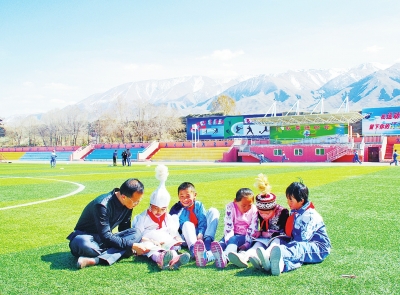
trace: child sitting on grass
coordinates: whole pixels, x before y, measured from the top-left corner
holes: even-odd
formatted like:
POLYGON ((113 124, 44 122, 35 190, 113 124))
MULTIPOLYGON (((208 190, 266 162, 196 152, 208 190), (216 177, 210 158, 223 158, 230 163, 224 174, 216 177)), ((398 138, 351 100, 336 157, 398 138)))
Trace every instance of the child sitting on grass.
POLYGON ((160 184, 156 191, 153 192, 150 198, 150 205, 148 209, 135 217, 131 226, 143 232, 142 243, 151 251, 144 255, 155 261, 161 269, 176 269, 183 265, 188 263, 190 259, 190 255, 186 253, 180 255, 175 251, 175 247, 179 245, 183 242, 180 237, 178 230, 179 226, 179 222, 177 216, 172 216, 167 213, 169 203, 171 198, 165 186, 165 182, 168 176, 168 167, 159 164, 156 168, 156 178, 160 180, 160 184))
POLYGON ((273 245, 270 254, 262 248, 257 248, 257 254, 263 265, 266 271, 270 270, 272 275, 277 276, 281 273, 296 269, 305 263, 320 263, 329 255, 331 247, 331 243, 326 230, 326 227, 320 214, 315 210, 313 204, 308 200, 309 192, 307 187, 301 181, 290 184, 286 190, 286 196, 288 204, 291 210, 291 214, 286 223, 285 229, 286 235, 291 239, 288 241, 279 237, 280 245, 273 245))
POLYGON ((211 242, 214 241, 220 215, 218 210, 214 208, 210 208, 207 213, 202 203, 196 199, 197 193, 194 185, 189 182, 183 182, 178 188, 178 194, 179 200, 170 210, 170 214, 178 216, 181 235, 185 241, 190 251, 191 255, 195 257, 197 267, 204 267, 209 261, 213 261, 214 257, 211 251, 211 242))
POLYGON ((255 185, 261 191, 256 197, 256 206, 258 211, 259 231, 256 231, 254 236, 256 239, 250 249, 246 251, 241 251, 238 253, 233 252, 229 253, 228 257, 231 263, 235 264, 236 266, 244 268, 248 267, 248 260, 257 268, 262 268, 261 262, 257 256, 256 248, 265 248, 270 242, 273 237, 284 234, 284 232, 286 221, 289 215, 289 210, 276 203, 276 196, 271 191, 271 187, 266 176, 264 174, 260 173, 256 179, 255 185))
POLYGON ((224 237, 218 242, 211 242, 211 250, 215 258, 215 264, 217 268, 223 268, 227 266, 229 253, 238 251, 238 249, 244 251, 248 249, 251 244, 254 235, 257 229, 257 209, 254 203, 254 195, 251 189, 247 188, 242 188, 237 191, 236 196, 233 202, 227 204, 224 223, 224 237))

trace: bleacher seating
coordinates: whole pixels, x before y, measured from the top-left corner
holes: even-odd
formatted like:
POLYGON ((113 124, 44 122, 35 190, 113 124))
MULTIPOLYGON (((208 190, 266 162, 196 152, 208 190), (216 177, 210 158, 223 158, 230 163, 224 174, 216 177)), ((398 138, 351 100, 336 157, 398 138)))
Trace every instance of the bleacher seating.
MULTIPOLYGON (((122 158, 122 153, 125 149, 126 148, 114 149, 116 148, 111 149, 101 148, 102 149, 97 149, 93 150, 90 154, 86 156, 84 160, 87 161, 108 161, 112 160, 113 153, 116 149, 118 154, 118 159, 121 160, 122 158)), ((130 148, 130 151, 132 155, 131 158, 132 162, 133 161, 137 160, 138 156, 138 153, 142 152, 145 148, 143 147, 139 147, 141 148, 130 148)))
MULTIPOLYGON (((50 161, 51 156, 51 152, 27 152, 18 160, 25 161, 50 161)), ((72 154, 72 152, 56 152, 57 157, 56 160, 59 161, 69 161, 72 154)))
POLYGON ((1 152, 1 154, 3 158, 3 160, 18 160, 26 153, 24 152, 1 152))
POLYGON ((214 162, 223 158, 223 153, 228 151, 230 148, 222 147, 216 147, 214 148, 162 148, 156 153, 151 157, 151 160, 158 161, 195 161, 214 162))

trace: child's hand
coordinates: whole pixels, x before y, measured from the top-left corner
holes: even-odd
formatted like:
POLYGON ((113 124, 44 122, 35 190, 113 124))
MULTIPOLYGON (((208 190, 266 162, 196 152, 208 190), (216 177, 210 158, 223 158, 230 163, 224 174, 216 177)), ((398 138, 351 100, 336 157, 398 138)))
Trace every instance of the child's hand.
POLYGON ((262 237, 266 238, 270 238, 271 237, 271 233, 267 231, 266 232, 262 232, 262 237))
POLYGON ((238 246, 239 250, 244 251, 248 249, 250 245, 251 244, 247 242, 243 244, 243 245, 239 247, 238 246))
POLYGON ((197 240, 203 240, 203 234, 201 233, 200 232, 197 236, 197 240))

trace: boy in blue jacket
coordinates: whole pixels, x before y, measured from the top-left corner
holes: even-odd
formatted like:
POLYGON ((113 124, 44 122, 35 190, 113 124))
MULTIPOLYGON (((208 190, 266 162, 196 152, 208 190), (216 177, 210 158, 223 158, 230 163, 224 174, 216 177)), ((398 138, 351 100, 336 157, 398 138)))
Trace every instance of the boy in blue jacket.
POLYGON ((202 202, 196 200, 197 193, 193 184, 189 182, 183 182, 178 188, 178 194, 179 200, 170 210, 170 215, 176 214, 179 218, 179 222, 180 226, 179 231, 182 237, 190 251, 191 255, 195 257, 197 266, 205 266, 210 261, 214 260, 211 250, 211 242, 214 241, 220 214, 218 210, 214 208, 211 208, 206 212, 202 202))
POLYGON ((281 245, 271 245, 272 249, 269 255, 264 249, 258 247, 257 252, 258 257, 262 262, 264 269, 271 272, 271 274, 276 276, 283 272, 287 272, 298 268, 305 263, 309 264, 322 262, 329 254, 331 249, 331 243, 327 233, 326 227, 320 214, 316 211, 312 202, 308 199, 309 193, 308 188, 302 182, 293 182, 286 190, 286 198, 291 211, 290 215, 286 222, 285 233, 289 240, 278 238, 281 245))

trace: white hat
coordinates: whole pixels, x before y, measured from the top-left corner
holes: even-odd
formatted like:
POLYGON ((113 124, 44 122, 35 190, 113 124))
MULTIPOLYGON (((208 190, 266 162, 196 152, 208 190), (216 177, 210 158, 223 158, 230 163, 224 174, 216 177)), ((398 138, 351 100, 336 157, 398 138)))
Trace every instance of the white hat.
POLYGON ((155 170, 156 172, 156 178, 160 181, 160 185, 158 187, 151 195, 150 200, 150 204, 161 208, 166 207, 169 205, 171 197, 165 186, 165 183, 169 174, 168 171, 168 167, 164 165, 158 165, 155 170))

